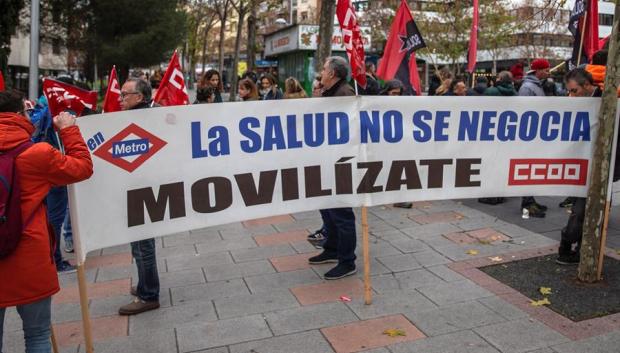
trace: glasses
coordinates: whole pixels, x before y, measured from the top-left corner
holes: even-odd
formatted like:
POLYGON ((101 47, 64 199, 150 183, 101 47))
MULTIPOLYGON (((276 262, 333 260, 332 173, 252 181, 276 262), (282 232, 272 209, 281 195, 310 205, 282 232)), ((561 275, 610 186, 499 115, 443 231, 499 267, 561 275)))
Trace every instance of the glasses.
POLYGON ((121 92, 120 94, 120 98, 123 99, 129 95, 135 94, 139 94, 139 92, 121 92))

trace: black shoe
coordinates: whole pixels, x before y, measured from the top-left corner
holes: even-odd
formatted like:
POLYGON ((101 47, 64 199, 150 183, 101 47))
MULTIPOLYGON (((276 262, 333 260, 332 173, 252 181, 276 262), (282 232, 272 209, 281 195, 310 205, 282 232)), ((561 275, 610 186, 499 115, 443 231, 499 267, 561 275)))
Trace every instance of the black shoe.
POLYGON ((324 233, 323 234, 323 229, 319 229, 312 233, 307 236, 307 240, 311 242, 320 242, 326 239, 326 237, 324 233))
POLYGON ((561 208, 571 208, 573 205, 575 201, 575 198, 573 197, 568 197, 563 201, 559 204, 560 209, 561 208))
POLYGON ((580 257, 579 253, 573 252, 567 255, 559 255, 556 260, 556 263, 562 265, 578 265, 580 261, 580 257))
POLYGON ((540 218, 544 218, 546 215, 544 210, 540 208, 539 208, 537 204, 532 204, 523 208, 525 208, 528 210, 530 218, 531 217, 540 218))
POLYGON ((330 270, 326 273, 325 272, 324 279, 327 280, 334 280, 353 275, 357 272, 355 265, 351 265, 339 264, 338 265, 330 270))
POLYGON ((408 209, 412 208, 412 203, 410 202, 404 202, 400 203, 396 203, 392 205, 395 207, 400 208, 404 208, 408 209))
POLYGON ((502 197, 492 197, 490 198, 479 198, 478 201, 480 203, 492 205, 496 205, 504 202, 506 200, 502 197))
POLYGON ((534 204, 532 205, 534 205, 538 208, 544 212, 546 212, 548 208, 547 206, 540 204, 536 202, 534 202, 534 204))
POLYGON ((73 273, 77 271, 76 266, 71 265, 68 261, 64 260, 62 262, 56 265, 57 271, 60 274, 68 274, 73 273))
POLYGON ((312 257, 308 259, 309 264, 317 264, 331 263, 335 263, 339 262, 336 255, 328 254, 325 251, 320 254, 316 256, 312 257))

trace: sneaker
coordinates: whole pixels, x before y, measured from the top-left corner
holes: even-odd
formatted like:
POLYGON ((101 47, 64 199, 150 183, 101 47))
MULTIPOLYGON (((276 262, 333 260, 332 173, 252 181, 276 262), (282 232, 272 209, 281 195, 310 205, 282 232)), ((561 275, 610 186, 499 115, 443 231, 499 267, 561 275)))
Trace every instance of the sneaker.
POLYGON ((308 235, 307 238, 308 241, 313 242, 320 242, 326 239, 326 238, 322 231, 324 229, 321 229, 317 230, 313 233, 308 235))
POLYGON ((65 247, 64 249, 66 253, 73 253, 74 251, 73 240, 71 239, 65 239, 65 247))
POLYGON ((152 301, 146 301, 136 298, 133 302, 123 306, 119 310, 119 315, 135 315, 144 312, 156 309, 160 307, 160 304, 158 300, 152 301))
POLYGON ((332 263, 336 263, 338 262, 337 255, 327 254, 325 251, 320 254, 315 256, 308 259, 309 264, 317 264, 332 263))
POLYGON ((330 270, 326 273, 325 272, 324 279, 327 280, 334 280, 353 275, 357 272, 355 265, 350 265, 338 264, 338 265, 330 270))
POLYGON ((559 207, 562 208, 570 208, 573 206, 575 199, 574 201, 574 197, 567 197, 567 198, 560 203, 559 202, 559 207))
POLYGON ((400 208, 404 208, 408 209, 412 208, 412 203, 410 202, 404 202, 400 203, 396 203, 392 205, 395 207, 400 208))
POLYGON ((478 201, 480 203, 491 205, 496 205, 504 202, 506 200, 502 197, 489 197, 487 198, 479 198, 478 201))
POLYGON ((524 208, 528 211, 529 218, 530 217, 543 218, 546 216, 545 211, 538 207, 538 204, 532 204, 524 208))
POLYGON ((580 260, 580 256, 579 253, 575 252, 571 252, 570 254, 566 255, 559 255, 556 259, 555 263, 562 265, 575 265, 579 264, 580 260))
POLYGON ((137 286, 131 286, 130 290, 130 294, 133 296, 137 297, 138 296, 137 291, 137 286))
POLYGON ((536 202, 534 202, 534 204, 532 205, 534 205, 538 208, 544 212, 546 212, 548 208, 547 206, 540 204, 536 202))
POLYGON ((76 272, 76 267, 70 264, 68 261, 64 260, 62 262, 56 265, 57 271, 60 274, 68 274, 76 272))

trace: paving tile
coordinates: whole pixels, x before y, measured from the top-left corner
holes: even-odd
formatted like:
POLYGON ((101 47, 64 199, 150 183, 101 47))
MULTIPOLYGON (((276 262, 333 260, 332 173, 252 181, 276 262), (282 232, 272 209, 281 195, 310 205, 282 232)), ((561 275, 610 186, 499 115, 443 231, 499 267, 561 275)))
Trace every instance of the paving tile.
POLYGON ((426 269, 420 269, 397 273, 392 275, 378 276, 372 277, 372 287, 379 293, 390 292, 396 290, 412 290, 421 287, 444 283, 441 279, 426 269))
POLYGON ((94 351, 98 353, 121 353, 134 352, 163 353, 177 353, 177 347, 175 333, 173 329, 168 329, 166 330, 159 330, 155 332, 151 332, 147 335, 142 334, 116 338, 111 339, 95 343, 94 347, 94 351))
POLYGON ((225 298, 241 295, 249 295, 250 293, 243 279, 232 279, 230 280, 220 281, 181 287, 171 288, 171 295, 173 304, 178 305, 196 301, 204 301, 216 299, 225 298))
POLYGON ((194 268, 190 269, 178 271, 159 274, 160 282, 160 286, 162 289, 174 287, 178 287, 196 284, 205 283, 205 278, 201 268, 194 268))
MULTIPOLYGON (((403 253, 389 243, 389 242, 381 240, 377 240, 374 242, 369 242, 370 256, 375 257, 380 257, 394 255, 399 255, 403 253)), ((356 250, 356 254, 361 258, 363 249, 362 247, 362 243, 361 239, 358 239, 356 250)))
POLYGON ((334 348, 337 353, 342 353, 357 352, 374 348, 386 346, 390 344, 418 340, 426 336, 413 325, 403 315, 394 315, 375 319, 368 320, 337 326, 321 329, 321 331, 334 348), (398 329, 405 332, 405 336, 390 337, 382 333, 389 329, 398 329))
POLYGON ((416 291, 399 290, 373 295, 371 305, 365 305, 363 299, 356 300, 346 303, 356 314, 359 317, 364 320, 389 315, 393 315, 411 312, 432 310, 438 307, 416 291))
POLYGON ((395 255, 376 258, 380 262, 393 272, 399 272, 408 271, 421 268, 423 266, 417 262, 413 254, 407 254, 405 255, 395 255))
POLYGON ((469 244, 478 243, 478 239, 475 238, 469 235, 468 233, 464 232, 454 232, 456 233, 445 234, 444 237, 456 244, 469 244))
POLYGON ((99 268, 97 274, 96 278, 96 282, 103 282, 131 278, 135 271, 135 265, 131 264, 126 266, 113 267, 99 268))
POLYGON ((417 252, 410 255, 418 262, 418 263, 424 267, 426 267, 444 264, 450 263, 451 261, 440 253, 436 251, 432 250, 427 250, 429 251, 425 251, 417 252))
POLYGON ((156 251, 156 255, 158 259, 163 258, 179 256, 192 256, 196 254, 196 248, 192 243, 187 245, 183 245, 171 247, 163 248, 158 248, 156 251))
MULTIPOLYGON (((272 225, 263 225, 249 228, 242 227, 238 228, 220 230, 219 232, 223 240, 249 239, 254 239, 251 237, 258 235, 273 234, 279 231, 272 225)), ((289 223, 292 224, 298 224, 296 223, 289 223)))
MULTIPOLYGON (((5 331, 3 336, 3 352, 8 353, 20 353, 25 352, 25 348, 24 335, 22 331, 16 332, 7 332, 5 331)), ((63 346, 59 347, 59 353, 74 353, 78 352, 78 345, 73 345, 69 346, 63 346)))
POLYGON ((227 298, 214 299, 214 302, 219 318, 223 319, 273 311, 299 307, 299 304, 293 295, 287 290, 273 290, 272 292, 231 297, 227 298))
POLYGON ((306 240, 309 232, 305 230, 295 230, 291 231, 278 233, 262 235, 258 235, 254 236, 254 239, 259 246, 268 246, 272 245, 285 244, 293 242, 306 240))
POLYGON ((407 318, 411 321, 428 336, 434 336, 477 327, 507 321, 502 317, 476 301, 472 301, 443 307, 430 311, 414 312, 406 314, 407 318))
POLYGON ((216 252, 223 252, 233 250, 248 249, 257 247, 257 245, 252 237, 248 236, 249 237, 236 238, 232 239, 216 240, 210 240, 210 241, 198 244, 198 242, 195 246, 199 254, 208 254, 216 252))
MULTIPOLYGON (((91 328, 93 341, 102 341, 114 337, 127 336, 128 328, 128 318, 125 316, 107 316, 109 317, 91 318, 91 328)), ((54 332, 59 346, 73 346, 82 343, 84 339, 81 321, 54 324, 54 332)))
POLYGON ((494 242, 501 241, 505 241, 510 240, 510 238, 492 228, 483 228, 481 229, 474 230, 466 232, 468 235, 480 241, 494 242))
POLYGON ((192 352, 194 353, 229 353, 229 351, 228 347, 220 347, 216 348, 210 349, 195 351, 192 352))
MULTIPOLYGON (((96 283, 88 283, 87 290, 88 298, 90 299, 107 297, 127 293, 130 289, 130 279, 123 279, 119 280, 96 283)), ((79 303, 79 291, 76 285, 75 287, 69 287, 61 288, 60 292, 54 295, 53 300, 53 304, 72 303, 79 303)))
POLYGON ((213 304, 209 301, 195 301, 181 305, 149 311, 141 314, 130 317, 129 331, 131 335, 143 334, 164 329, 171 329, 185 324, 212 321, 217 321, 217 316, 213 304))
POLYGON ((358 319, 352 311, 343 303, 335 302, 307 306, 268 313, 265 316, 268 323, 273 332, 276 336, 322 328, 357 321, 358 319))
POLYGON ((252 352, 278 353, 330 353, 334 352, 328 343, 318 330, 270 338, 231 346, 230 353, 248 353, 252 352))
POLYGON ((478 299, 478 303, 479 302, 497 313, 501 316, 508 320, 513 320, 526 317, 529 315, 515 306, 498 297, 487 297, 478 299))
POLYGON ((245 221, 241 223, 245 226, 243 227, 249 228, 264 225, 295 222, 294 218, 287 214, 287 215, 274 216, 251 220, 245 221))
POLYGON ((269 273, 274 273, 275 271, 270 262, 266 260, 259 261, 249 262, 237 264, 225 264, 206 266, 203 269, 208 282, 219 281, 237 278, 241 278, 247 276, 269 273))
POLYGON ((272 290, 277 289, 293 287, 305 284, 319 283, 323 281, 315 272, 309 269, 308 269, 294 271, 246 277, 245 276, 245 281, 252 293, 268 292, 272 290))
POLYGON ((456 281, 465 280, 466 278, 462 276, 458 273, 452 270, 445 265, 438 265, 434 266, 426 267, 426 269, 442 279, 447 282, 452 282, 456 281))
POLYGON ((473 330, 504 353, 524 352, 555 345, 569 341, 568 339, 555 331, 536 321, 527 319, 521 319, 519 320, 485 326, 473 330))
POLYGON ((115 247, 110 247, 102 249, 102 255, 107 255, 119 253, 126 253, 131 251, 131 249, 130 244, 122 244, 124 245, 113 246, 115 247))
POLYGON ((585 352, 592 353, 605 353, 618 352, 620 345, 620 331, 615 331, 575 342, 566 343, 552 346, 553 352, 562 353, 581 353, 585 352))
POLYGON ((427 224, 409 228, 402 229, 400 230, 414 239, 418 239, 423 236, 436 235, 447 234, 460 231, 460 228, 448 223, 436 223, 432 224, 427 224))
POLYGON ((269 260, 278 272, 284 272, 312 268, 308 262, 308 258, 319 254, 320 250, 315 249, 314 253, 306 254, 301 254, 270 258, 269 260))
MULTIPOLYGON (((297 253, 302 254, 307 254, 314 253, 318 251, 320 251, 320 249, 318 249, 312 245, 307 241, 297 241, 299 242, 294 242, 289 244, 294 248, 297 253)), ((311 256, 313 255, 308 255, 311 256)))
POLYGON ((278 244, 280 245, 267 246, 254 248, 250 249, 246 249, 232 250, 231 254, 235 262, 239 263, 244 262, 260 260, 276 257, 296 254, 295 250, 288 244, 278 244))
POLYGON ((131 253, 118 253, 114 254, 99 256, 87 257, 85 265, 85 269, 90 269, 100 267, 107 267, 124 266, 132 264, 132 257, 131 253))
MULTIPOLYGON (((74 272, 69 274, 65 273, 61 274, 58 274, 59 283, 61 287, 70 287, 78 285, 77 277, 77 273, 74 272)), ((94 283, 97 276, 98 271, 107 268, 96 269, 86 270, 85 273, 86 283, 94 283)))
POLYGON ((408 237, 404 236, 403 238, 394 240, 388 240, 389 243, 400 251, 404 253, 412 253, 429 250, 429 246, 423 242, 418 239, 412 239, 408 237))
POLYGON ((447 212, 441 212, 433 213, 425 215, 412 216, 411 219, 421 224, 440 223, 444 223, 461 220, 464 216, 456 212, 451 211, 447 212))
POLYGON ((181 353, 198 351, 197 350, 223 346, 271 337, 272 335, 266 322, 261 315, 255 315, 238 318, 204 323, 197 323, 180 326, 176 329, 179 349, 181 353))
POLYGON ((492 293, 470 281, 463 281, 451 282, 419 288, 417 290, 440 306, 448 305, 460 302, 463 302, 485 297, 493 296, 492 293))
POLYGON ((359 279, 355 278, 347 278, 336 281, 328 281, 323 283, 306 285, 291 288, 290 290, 295 296, 301 305, 308 305, 331 302, 339 301, 341 296, 346 296, 350 298, 363 298, 364 288, 363 282, 359 279))
POLYGON ((458 332, 445 335, 431 337, 421 340, 393 345, 389 346, 390 351, 394 353, 500 353, 494 347, 473 332, 468 330, 458 332))
POLYGON ((228 251, 221 252, 218 252, 205 254, 201 253, 193 256, 186 256, 167 258, 167 267, 170 272, 195 268, 200 268, 205 266, 223 264, 232 264, 233 260, 228 251))

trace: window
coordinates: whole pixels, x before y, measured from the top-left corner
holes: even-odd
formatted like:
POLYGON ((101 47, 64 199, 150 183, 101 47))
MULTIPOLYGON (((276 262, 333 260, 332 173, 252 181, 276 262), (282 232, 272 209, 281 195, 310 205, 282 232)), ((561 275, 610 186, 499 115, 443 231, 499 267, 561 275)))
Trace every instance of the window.
POLYGON ((604 26, 613 26, 613 15, 609 14, 599 14, 599 25, 604 26))
POLYGON ((303 11, 302 13, 301 11, 301 21, 305 21, 308 20, 308 13, 307 11, 303 11))
POLYGON ((60 55, 61 53, 61 40, 58 38, 53 38, 52 41, 52 53, 56 55, 60 55))

